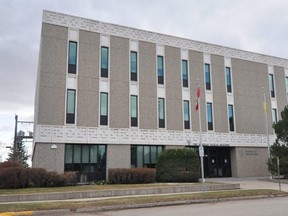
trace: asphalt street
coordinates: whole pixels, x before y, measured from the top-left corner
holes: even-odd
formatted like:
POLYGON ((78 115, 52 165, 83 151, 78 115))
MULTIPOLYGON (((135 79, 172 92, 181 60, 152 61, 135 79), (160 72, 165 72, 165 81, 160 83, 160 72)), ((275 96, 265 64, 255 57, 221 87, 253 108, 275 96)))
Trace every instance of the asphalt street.
POLYGON ((159 207, 149 208, 133 209, 113 211, 102 212, 80 213, 69 213, 53 214, 54 216, 58 215, 65 216, 71 215, 76 216, 89 216, 93 215, 102 216, 149 216, 153 215, 162 216, 202 215, 209 216, 250 216, 287 216, 288 208, 288 197, 283 197, 281 198, 270 198, 254 200, 243 200, 223 202, 211 203, 184 205, 173 206, 159 207))

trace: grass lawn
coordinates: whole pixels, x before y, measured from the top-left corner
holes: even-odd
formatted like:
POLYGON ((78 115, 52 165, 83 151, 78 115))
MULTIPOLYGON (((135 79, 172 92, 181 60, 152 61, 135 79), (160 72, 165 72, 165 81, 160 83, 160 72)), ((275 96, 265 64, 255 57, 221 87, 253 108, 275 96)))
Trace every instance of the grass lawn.
POLYGON ((49 210, 54 209, 68 209, 75 210, 79 208, 104 207, 105 206, 126 205, 141 204, 165 202, 182 201, 190 200, 209 199, 216 199, 238 197, 244 197, 262 195, 275 195, 273 196, 282 195, 288 195, 288 193, 283 192, 275 190, 236 190, 232 191, 220 191, 216 192, 194 193, 189 194, 167 195, 157 195, 137 197, 121 198, 121 197, 105 199, 101 200, 85 201, 74 201, 48 202, 19 203, 15 204, 0 204, 0 212, 23 211, 49 210))

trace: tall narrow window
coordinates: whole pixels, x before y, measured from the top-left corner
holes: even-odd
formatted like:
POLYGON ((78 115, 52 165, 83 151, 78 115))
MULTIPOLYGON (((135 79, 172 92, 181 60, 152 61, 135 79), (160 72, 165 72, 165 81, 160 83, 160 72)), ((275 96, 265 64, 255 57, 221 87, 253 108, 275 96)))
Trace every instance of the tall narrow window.
POLYGON ((269 74, 269 85, 270 91, 270 95, 273 99, 275 97, 274 82, 273 74, 269 74))
POLYGON ((210 103, 208 102, 206 106, 207 110, 207 118, 208 130, 213 130, 213 114, 212 103, 210 103))
POLYGON ((164 98, 158 98, 158 112, 159 124, 159 128, 165 128, 165 103, 164 98))
POLYGON ((68 60, 68 73, 76 74, 77 57, 77 42, 69 41, 69 49, 68 53, 69 51, 68 60))
POLYGON ((205 76, 206 90, 211 90, 211 79, 210 68, 210 64, 205 64, 205 76))
POLYGON ((70 124, 74 124, 75 122, 75 104, 76 90, 68 89, 67 92, 67 97, 66 114, 66 123, 70 124))
POLYGON ((131 111, 130 109, 131 115, 131 126, 136 126, 137 128, 138 124, 138 96, 132 95, 131 96, 130 100, 131 106, 131 111))
POLYGON ((227 92, 231 93, 232 92, 232 88, 231 73, 231 68, 230 67, 226 67, 226 82, 227 92))
POLYGON ((188 87, 188 65, 187 60, 182 60, 182 75, 183 87, 188 87))
POLYGON ((189 105, 189 101, 186 101, 186 99, 183 103, 184 113, 184 128, 186 129, 190 129, 190 114, 189 105))
POLYGON ((158 84, 164 84, 164 69, 163 56, 157 56, 157 61, 158 77, 158 84))
POLYGON ((288 96, 288 77, 285 77, 286 91, 286 96, 288 96))
POLYGON ((272 109, 272 120, 273 124, 276 124, 278 122, 277 115, 277 109, 272 109))
POLYGON ((101 92, 100 97, 100 125, 108 125, 108 93, 105 93, 101 92))
POLYGON ((228 111, 229 125, 229 129, 230 131, 234 131, 235 130, 234 127, 234 116, 233 105, 228 105, 228 111))
POLYGON ((109 48, 107 47, 101 47, 101 77, 108 77, 108 73, 109 57, 109 48))
POLYGON ((137 81, 137 52, 132 51, 130 54, 130 67, 131 77, 131 81, 137 81))

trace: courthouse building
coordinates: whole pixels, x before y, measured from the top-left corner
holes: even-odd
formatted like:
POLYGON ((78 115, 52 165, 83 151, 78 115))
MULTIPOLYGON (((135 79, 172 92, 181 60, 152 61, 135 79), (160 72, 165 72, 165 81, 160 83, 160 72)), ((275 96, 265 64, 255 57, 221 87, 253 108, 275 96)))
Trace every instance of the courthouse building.
POLYGON ((226 177, 263 176, 268 175, 266 162, 268 158, 266 119, 263 109, 263 90, 266 96, 269 143, 273 143, 275 139, 272 122, 276 122, 287 101, 288 60, 280 58, 162 34, 68 15, 44 10, 43 16, 35 104, 35 127, 32 163, 34 167, 43 167, 53 172, 76 171, 90 179, 105 179, 109 168, 155 167, 158 156, 166 149, 188 147, 198 149, 200 140, 198 111, 195 110, 197 95, 197 81, 200 87, 200 98, 202 141, 205 151, 204 164, 206 177, 226 177))

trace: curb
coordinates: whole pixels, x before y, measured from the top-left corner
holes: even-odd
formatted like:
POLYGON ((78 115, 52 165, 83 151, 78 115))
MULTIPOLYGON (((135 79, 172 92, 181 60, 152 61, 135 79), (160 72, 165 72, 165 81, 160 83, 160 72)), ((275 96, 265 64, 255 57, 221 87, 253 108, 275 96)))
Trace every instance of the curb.
MULTIPOLYGON (((70 210, 70 209, 49 210, 37 211, 33 212, 32 216, 40 216, 58 213, 67 213, 71 212, 80 213, 99 212, 106 211, 125 210, 128 209, 147 208, 160 207, 178 205, 189 205, 194 204, 213 203, 230 201, 245 200, 267 199, 268 198, 288 197, 288 195, 260 195, 256 196, 244 196, 238 197, 222 198, 200 199, 193 200, 171 201, 167 202, 151 203, 140 204, 122 205, 108 206, 100 207, 92 208, 94 207, 88 208, 82 208, 70 210)), ((2 216, 1 213, 0 216, 2 216)))

